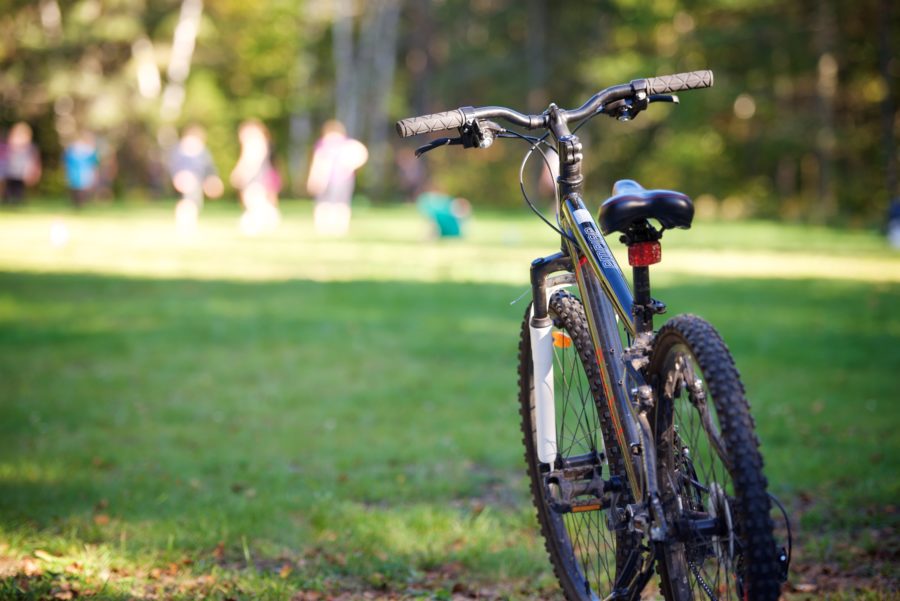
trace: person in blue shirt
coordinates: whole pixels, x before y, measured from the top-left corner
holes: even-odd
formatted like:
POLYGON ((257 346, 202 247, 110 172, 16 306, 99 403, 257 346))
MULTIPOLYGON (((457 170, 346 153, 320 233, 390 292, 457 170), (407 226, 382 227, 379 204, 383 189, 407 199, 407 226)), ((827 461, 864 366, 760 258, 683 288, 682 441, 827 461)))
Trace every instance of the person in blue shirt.
POLYGON ((94 136, 89 132, 83 132, 79 137, 65 148, 63 158, 67 183, 69 188, 72 201, 75 206, 80 207, 91 198, 97 184, 100 163, 94 136))

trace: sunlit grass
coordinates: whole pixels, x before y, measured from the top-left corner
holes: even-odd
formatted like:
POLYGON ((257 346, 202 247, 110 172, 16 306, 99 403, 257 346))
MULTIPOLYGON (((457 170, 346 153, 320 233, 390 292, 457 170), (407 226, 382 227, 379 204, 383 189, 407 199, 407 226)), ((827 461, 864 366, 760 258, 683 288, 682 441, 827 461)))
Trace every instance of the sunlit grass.
MULTIPOLYGON (((527 267, 531 259, 551 252, 560 243, 556 235, 527 212, 478 213, 469 223, 463 240, 431 241, 429 224, 412 207, 358 208, 349 239, 331 239, 318 236, 313 229, 309 203, 286 203, 284 222, 276 233, 257 239, 238 236, 237 211, 232 205, 210 205, 204 210, 197 235, 185 238, 175 231, 170 208, 165 202, 133 208, 107 207, 91 212, 28 210, 0 215, 0 266, 37 271, 106 273, 147 277, 178 277, 256 280, 305 279, 318 281, 377 280, 490 282, 516 284, 527 281, 527 267), (65 237, 65 244, 51 244, 52 235, 65 237)), ((813 278, 900 282, 899 257, 877 233, 755 223, 698 222, 691 231, 671 231, 664 237, 664 264, 657 270, 661 279, 681 274, 763 278, 813 278)), ((622 246, 613 235, 609 241, 621 264, 626 264, 622 246)))
MULTIPOLYGON (((297 591, 447 596, 457 583, 491 597, 552 598, 554 586, 526 495, 515 394, 516 341, 525 301, 509 305, 526 290, 528 261, 555 248, 552 235, 522 216, 491 213, 472 221, 468 240, 428 241, 428 227, 411 208, 359 210, 349 240, 319 240, 311 230, 308 205, 288 206, 283 227, 273 236, 249 240, 238 235, 234 208, 209 207, 196 240, 179 240, 166 207, 105 208, 78 214, 39 207, 0 214, 0 377, 4 416, 0 423, 0 580, 0 597, 30 598, 11 589, 23 577, 35 600, 61 591, 66 579, 101 598, 151 597, 289 598, 297 591), (72 240, 60 249, 50 245, 49 225, 60 216, 70 225, 72 240)), ((799 557, 855 569, 857 544, 877 555, 896 543, 897 512, 900 415, 892 404, 900 352, 898 260, 876 234, 761 224, 699 224, 693 232, 668 232, 656 293, 674 312, 695 311, 717 324, 737 357, 753 404, 773 489, 801 516, 799 557), (815 254, 826 267, 839 258, 857 266, 849 275, 791 278, 739 277, 699 266, 692 276, 673 257, 758 254, 756 235, 781 266, 815 254)))

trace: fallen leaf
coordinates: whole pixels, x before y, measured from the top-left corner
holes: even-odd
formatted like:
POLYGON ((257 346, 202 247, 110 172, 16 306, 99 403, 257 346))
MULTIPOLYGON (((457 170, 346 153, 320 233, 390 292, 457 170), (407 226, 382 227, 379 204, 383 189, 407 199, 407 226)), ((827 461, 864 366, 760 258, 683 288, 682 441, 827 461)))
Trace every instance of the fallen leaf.
POLYGON ((83 569, 83 565, 79 562, 73 562, 65 567, 65 572, 69 574, 80 574, 83 569))
POLYGON ((93 519, 94 523, 100 526, 109 525, 110 519, 109 515, 101 513, 94 516, 93 519))
POLYGON ((817 591, 817 585, 810 583, 799 583, 794 585, 793 584, 793 588, 796 592, 805 593, 811 593, 817 591))
POLYGON ((34 550, 34 556, 45 561, 53 561, 57 559, 57 557, 43 550, 34 550))
POLYGON ((22 571, 25 575, 29 577, 41 575, 43 571, 39 564, 31 558, 26 558, 22 563, 22 571))
POLYGON ((279 573, 279 578, 286 579, 293 571, 292 565, 286 563, 281 566, 279 573))

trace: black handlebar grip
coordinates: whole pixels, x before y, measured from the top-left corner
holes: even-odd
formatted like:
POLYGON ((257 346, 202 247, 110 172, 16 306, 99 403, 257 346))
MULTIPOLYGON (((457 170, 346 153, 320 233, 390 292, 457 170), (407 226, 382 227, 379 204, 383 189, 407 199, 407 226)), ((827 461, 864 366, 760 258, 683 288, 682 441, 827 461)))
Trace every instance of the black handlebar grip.
POLYGON ((400 137, 408 137, 431 132, 454 129, 463 126, 466 120, 462 110, 456 108, 456 110, 410 118, 401 120, 396 123, 396 129, 400 137))
POLYGON ((657 77, 651 77, 646 80, 648 85, 647 92, 650 94, 664 94, 686 90, 713 87, 713 72, 709 70, 703 70, 657 77))

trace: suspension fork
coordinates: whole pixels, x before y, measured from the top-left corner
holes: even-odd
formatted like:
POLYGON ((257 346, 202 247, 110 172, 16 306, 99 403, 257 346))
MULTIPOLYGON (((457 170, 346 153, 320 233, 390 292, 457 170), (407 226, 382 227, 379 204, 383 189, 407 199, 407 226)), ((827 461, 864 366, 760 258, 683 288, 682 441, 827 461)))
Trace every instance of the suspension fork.
POLYGON ((532 314, 529 324, 535 393, 535 417, 537 453, 539 461, 554 466, 557 456, 557 447, 555 415, 555 393, 554 388, 552 322, 548 310, 549 302, 547 280, 552 273, 562 271, 571 271, 572 265, 570 257, 560 252, 548 257, 535 259, 531 265, 532 305, 532 314))

